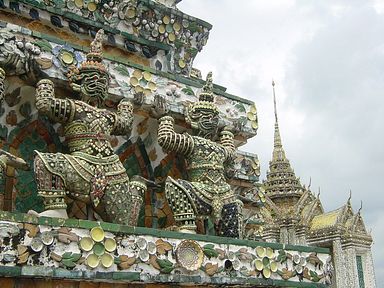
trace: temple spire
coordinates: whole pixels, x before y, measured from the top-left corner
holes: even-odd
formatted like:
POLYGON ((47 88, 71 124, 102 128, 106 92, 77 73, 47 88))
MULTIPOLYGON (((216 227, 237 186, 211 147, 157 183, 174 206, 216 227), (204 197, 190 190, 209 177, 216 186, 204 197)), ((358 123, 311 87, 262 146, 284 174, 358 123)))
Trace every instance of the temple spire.
POLYGON ((277 107, 276 95, 275 88, 275 83, 272 79, 273 96, 274 108, 275 122, 274 133, 274 146, 272 155, 272 159, 269 164, 269 170, 267 173, 267 178, 265 182, 266 193, 271 199, 273 201, 278 198, 293 198, 297 200, 301 196, 303 192, 303 188, 300 182, 299 178, 296 177, 294 172, 290 165, 289 161, 286 157, 285 152, 282 145, 278 122, 277 107))

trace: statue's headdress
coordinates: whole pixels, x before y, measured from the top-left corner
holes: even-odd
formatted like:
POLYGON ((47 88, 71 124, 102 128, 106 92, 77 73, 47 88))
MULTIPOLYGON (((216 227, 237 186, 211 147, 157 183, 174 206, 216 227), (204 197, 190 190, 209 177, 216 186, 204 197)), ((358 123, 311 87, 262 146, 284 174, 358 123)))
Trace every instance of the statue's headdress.
POLYGON ((212 80, 212 72, 208 72, 206 80, 206 84, 203 86, 202 91, 199 95, 199 99, 198 101, 191 104, 188 109, 187 114, 187 121, 191 123, 193 122, 193 115, 202 111, 210 112, 217 115, 219 114, 219 111, 217 107, 214 103, 213 85, 212 80))
POLYGON ((102 45, 104 36, 104 30, 100 29, 96 34, 96 35, 90 46, 90 50, 86 57, 86 61, 82 62, 79 68, 75 67, 76 66, 71 66, 67 75, 71 85, 81 79, 83 73, 92 72, 97 72, 108 75, 108 72, 102 61, 103 61, 102 45))

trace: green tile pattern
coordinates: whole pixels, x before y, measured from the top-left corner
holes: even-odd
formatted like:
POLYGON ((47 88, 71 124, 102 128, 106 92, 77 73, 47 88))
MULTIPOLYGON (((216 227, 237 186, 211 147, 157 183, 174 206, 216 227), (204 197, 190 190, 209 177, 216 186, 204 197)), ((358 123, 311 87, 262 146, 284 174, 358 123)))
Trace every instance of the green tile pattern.
POLYGON ((356 257, 357 270, 359 282, 359 288, 365 288, 364 277, 364 273, 362 261, 362 256, 358 255, 356 257))

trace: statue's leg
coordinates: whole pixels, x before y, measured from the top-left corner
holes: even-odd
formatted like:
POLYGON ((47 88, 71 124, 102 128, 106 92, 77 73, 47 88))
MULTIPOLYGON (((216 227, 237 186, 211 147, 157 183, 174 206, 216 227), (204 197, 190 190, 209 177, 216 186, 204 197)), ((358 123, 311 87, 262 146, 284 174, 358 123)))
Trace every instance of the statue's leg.
POLYGON ((229 237, 236 238, 242 238, 243 228, 243 217, 242 213, 243 207, 243 203, 240 201, 236 201, 231 203, 224 205, 222 211, 222 217, 219 223, 218 228, 218 232, 219 236, 229 237))
POLYGON ((45 162, 41 159, 40 155, 36 155, 34 162, 35 178, 37 183, 38 195, 43 198, 45 211, 38 215, 42 216, 61 217, 68 218, 66 210, 67 206, 65 200, 65 196, 66 192, 64 183, 63 179, 59 176, 52 173, 45 167, 45 162))
POLYGON ((165 184, 165 191, 166 197, 171 208, 174 216, 175 221, 181 232, 195 233, 196 227, 195 221, 196 219, 196 214, 189 194, 186 187, 184 187, 179 183, 170 177, 168 177, 165 184))
POLYGON ((138 217, 143 200, 143 196, 147 186, 143 183, 138 181, 129 181, 127 176, 127 178, 124 182, 109 184, 106 189, 105 193, 101 201, 105 209, 106 219, 111 222, 121 224, 127 225, 136 226, 137 224, 138 217))
POLYGON ((131 199, 131 204, 130 217, 128 225, 135 226, 137 226, 138 219, 141 207, 144 199, 145 191, 147 190, 147 186, 145 183, 144 179, 134 178, 133 178, 129 185, 130 189, 131 199))

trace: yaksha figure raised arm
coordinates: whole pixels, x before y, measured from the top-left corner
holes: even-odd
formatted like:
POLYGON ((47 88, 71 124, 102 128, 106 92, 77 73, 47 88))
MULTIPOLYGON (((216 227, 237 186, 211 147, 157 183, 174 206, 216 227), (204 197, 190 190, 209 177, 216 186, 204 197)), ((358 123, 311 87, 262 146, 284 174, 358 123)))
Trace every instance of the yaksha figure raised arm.
POLYGON ((165 116, 160 119, 158 134, 158 142, 165 150, 179 153, 185 156, 189 177, 189 181, 167 177, 165 188, 166 197, 171 207, 176 222, 181 232, 194 232, 196 228, 195 220, 197 216, 211 217, 215 226, 216 234, 221 236, 241 238, 242 222, 242 202, 236 196, 226 181, 226 163, 231 160, 235 149, 233 142, 233 134, 225 129, 220 133, 219 142, 213 141, 217 135, 219 112, 214 103, 214 96, 212 90, 212 74, 208 73, 206 84, 199 96, 199 101, 192 104, 188 110, 186 120, 191 124, 193 135, 176 133, 173 126, 174 122, 173 117, 165 116))
POLYGON ((50 120, 63 124, 66 141, 70 154, 36 152, 35 163, 35 173, 38 189, 38 194, 43 197, 46 211, 41 215, 58 216, 67 216, 67 196, 77 203, 77 209, 92 219, 92 212, 96 212, 103 220, 123 224, 136 225, 138 214, 142 200, 142 195, 146 188, 145 181, 141 178, 135 181, 129 181, 126 171, 112 147, 110 140, 111 135, 128 135, 131 129, 133 118, 133 108, 131 103, 124 99, 118 104, 117 113, 103 108, 104 101, 108 95, 109 75, 102 61, 102 44, 103 33, 101 29, 92 43, 86 61, 81 64, 80 68, 73 67, 68 74, 69 82, 72 89, 80 95, 81 100, 63 99, 56 99, 52 81, 45 79, 38 82, 36 92, 36 106, 40 114, 46 115, 50 120))

